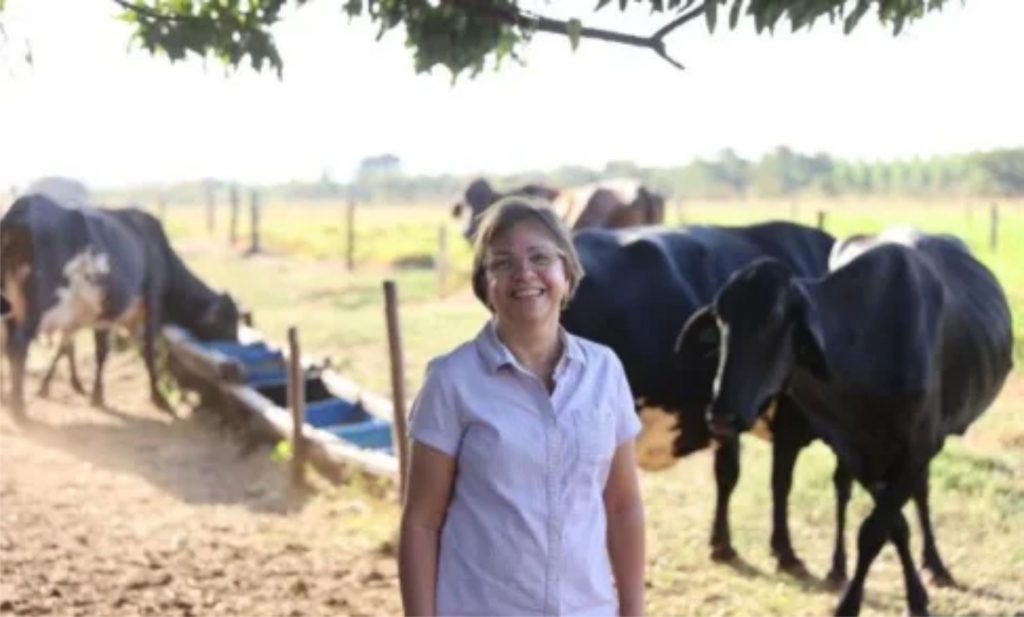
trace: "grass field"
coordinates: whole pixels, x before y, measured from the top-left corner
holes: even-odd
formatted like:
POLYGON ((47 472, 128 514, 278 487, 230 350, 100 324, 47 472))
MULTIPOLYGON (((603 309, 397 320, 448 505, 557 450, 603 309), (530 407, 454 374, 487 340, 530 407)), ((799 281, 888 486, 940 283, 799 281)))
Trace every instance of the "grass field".
MULTIPOLYGON (((341 370, 374 391, 390 392, 381 280, 390 278, 398 282, 408 387, 415 393, 428 360, 472 336, 488 316, 467 287, 470 253, 444 206, 367 206, 357 209, 356 271, 345 271, 344 204, 268 204, 263 212, 263 256, 242 257, 242 247, 227 248, 226 213, 221 209, 214 236, 207 235, 201 207, 171 207, 166 221, 173 240, 189 262, 209 283, 227 288, 255 312, 257 326, 273 339, 282 341, 287 325, 299 325, 304 350, 330 357, 341 370), (447 225, 452 268, 444 295, 439 292, 436 274, 430 267, 394 267, 398 263, 429 263, 437 252, 438 228, 447 225)), ((733 542, 744 559, 737 567, 711 564, 707 546, 714 491, 709 452, 690 456, 668 471, 643 474, 649 525, 649 612, 656 614, 817 614, 828 612, 836 596, 814 582, 800 582, 776 573, 768 548, 770 516, 770 447, 754 438, 745 438, 741 479, 732 501, 733 542)), ((963 590, 930 590, 934 613, 1019 614, 1024 608, 1024 379, 1017 370, 994 407, 961 439, 953 439, 932 465, 932 503, 940 550, 963 590)), ((988 201, 973 204, 828 202, 824 203, 689 203, 669 208, 669 222, 741 224, 770 219, 791 219, 814 225, 819 208, 827 212, 826 227, 835 234, 876 231, 890 224, 911 223, 925 230, 951 232, 961 236, 1001 280, 1013 304, 1017 365, 1024 363, 1024 203, 1001 203, 998 249, 990 251, 988 201)), ((823 445, 810 446, 798 464, 790 508, 794 545, 815 575, 824 576, 831 548, 834 510, 830 480, 835 459, 823 445)), ((902 578, 894 551, 886 547, 868 579, 865 614, 891 614, 904 611, 902 578)), ((861 490, 854 493, 846 536, 852 570, 855 532, 870 503, 861 490)), ((398 508, 383 505, 375 528, 394 528, 398 508)), ((914 547, 921 539, 914 526, 914 547)), ((247 233, 247 216, 240 228, 247 233)))

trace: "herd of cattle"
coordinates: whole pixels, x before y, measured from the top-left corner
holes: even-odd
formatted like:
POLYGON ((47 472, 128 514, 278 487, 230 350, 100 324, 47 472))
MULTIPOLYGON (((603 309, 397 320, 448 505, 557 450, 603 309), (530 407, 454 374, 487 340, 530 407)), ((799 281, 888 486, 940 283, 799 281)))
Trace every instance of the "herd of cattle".
MULTIPOLYGON (((859 528, 856 567, 837 609, 837 614, 857 614, 869 566, 887 540, 895 545, 903 567, 909 611, 927 613, 927 594, 910 555, 908 526, 900 510, 913 497, 924 534, 923 564, 938 585, 954 583, 940 556, 929 517, 928 466, 950 434, 961 434, 995 399, 1013 365, 1011 319, 1006 296, 994 276, 953 236, 922 234, 906 229, 839 240, 817 229, 781 222, 732 227, 701 226, 663 227, 664 198, 636 183, 613 183, 562 191, 532 184, 502 195, 483 180, 472 183, 453 214, 469 209, 466 237, 472 239, 481 212, 506 194, 546 198, 571 229, 586 275, 561 320, 568 331, 610 346, 623 361, 645 429, 637 443, 641 464, 654 469, 713 444, 717 497, 711 537, 712 559, 733 559, 727 506, 739 475, 739 432, 755 431, 772 439, 773 528, 770 543, 781 570, 806 572, 790 541, 787 504, 796 457, 814 439, 823 439, 835 453, 836 534, 829 581, 839 586, 847 580, 844 539, 845 511, 854 478, 874 497, 874 507, 859 528)), ((13 369, 13 410, 24 414, 23 378, 27 345, 40 330, 69 337, 80 328, 95 328, 98 370, 92 400, 102 402, 101 370, 109 325, 128 325, 140 334, 155 403, 167 408, 155 385, 153 343, 160 324, 171 322, 189 329, 199 338, 236 338, 238 310, 230 296, 214 292, 192 274, 172 249, 158 220, 137 209, 111 210, 59 203, 43 195, 25 195, 17 200, 0 223, 7 356, 13 369)))

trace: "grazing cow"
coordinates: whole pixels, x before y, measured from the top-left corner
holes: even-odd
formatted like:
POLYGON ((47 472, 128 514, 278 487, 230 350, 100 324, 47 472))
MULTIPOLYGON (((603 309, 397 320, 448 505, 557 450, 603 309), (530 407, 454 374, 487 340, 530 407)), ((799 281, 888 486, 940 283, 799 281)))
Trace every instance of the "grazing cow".
POLYGON ((856 570, 835 612, 841 616, 859 612, 868 568, 888 538, 896 546, 903 569, 909 610, 913 614, 927 613, 927 594, 914 567, 909 548, 909 529, 900 509, 911 496, 928 496, 928 465, 950 434, 961 434, 993 402, 1012 366, 1012 327, 1007 299, 996 278, 957 240, 941 236, 906 234, 873 239, 859 238, 843 245, 860 255, 846 261, 841 248, 833 261, 843 264, 822 279, 810 279, 775 260, 760 260, 737 272, 717 294, 712 309, 713 321, 695 329, 694 336, 719 336, 721 353, 708 420, 713 433, 730 436, 753 425, 764 402, 784 392, 794 400, 817 434, 831 446, 846 469, 873 495, 875 505, 859 530, 856 570))
MULTIPOLYGON (((622 361, 645 428, 636 444, 641 465, 651 470, 668 466, 680 457, 712 444, 705 416, 717 364, 714 359, 690 348, 700 348, 700 341, 682 341, 682 349, 676 350, 677 340, 689 318, 698 323, 706 319, 697 310, 708 305, 731 273, 766 255, 782 260, 796 271, 809 276, 824 274, 833 237, 819 230, 787 223, 768 223, 746 227, 690 227, 677 229, 587 230, 575 233, 574 242, 586 274, 576 295, 563 314, 562 322, 567 331, 612 347, 622 361)), ((798 574, 805 569, 794 553, 788 532, 786 506, 797 453, 815 437, 807 423, 786 397, 781 397, 776 410, 765 415, 774 433, 772 483, 774 501, 771 546, 781 568, 798 574)), ((739 476, 739 439, 722 440, 715 452, 714 469, 718 493, 711 536, 712 558, 720 561, 734 559, 728 520, 728 503, 739 476)))
POLYGON ((469 241, 474 238, 482 213, 500 198, 511 196, 525 196, 542 198, 550 202, 552 208, 571 230, 591 228, 620 228, 661 224, 664 219, 664 198, 634 180, 610 180, 564 190, 558 190, 540 185, 529 184, 504 193, 497 193, 486 180, 478 179, 467 188, 463 201, 456 204, 453 209, 453 216, 460 217, 464 208, 469 210, 470 217, 463 234, 469 241))
MULTIPOLYGON (((170 407, 157 388, 154 353, 155 340, 161 324, 168 322, 183 326, 202 339, 237 339, 238 309, 229 295, 215 293, 193 275, 171 248, 160 223, 154 217, 137 209, 105 210, 85 206, 68 208, 42 195, 21 196, 0 221, 0 253, 2 257, 2 286, 11 306, 12 317, 7 324, 7 352, 12 368, 14 410, 19 417, 24 415, 24 368, 28 345, 38 332, 60 334, 62 350, 68 347, 68 339, 79 329, 94 327, 97 363, 92 399, 94 405, 104 404, 102 372, 109 345, 107 328, 121 325, 141 335, 152 399, 160 409, 170 412, 170 407)), ((43 385, 52 375, 53 364, 43 385)))

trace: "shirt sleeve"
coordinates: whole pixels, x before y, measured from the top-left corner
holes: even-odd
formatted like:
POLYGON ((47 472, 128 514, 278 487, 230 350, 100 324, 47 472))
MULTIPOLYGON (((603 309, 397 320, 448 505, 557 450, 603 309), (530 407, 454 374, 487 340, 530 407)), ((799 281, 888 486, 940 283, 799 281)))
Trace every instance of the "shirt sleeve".
POLYGON ((641 424, 636 410, 635 401, 619 357, 612 352, 612 361, 613 383, 617 384, 615 390, 615 412, 616 416, 615 423, 616 446, 620 445, 626 441, 635 438, 641 430, 641 424))
POLYGON ((424 383, 415 400, 411 410, 410 433, 411 438, 434 448, 452 457, 456 457, 463 432, 462 422, 446 391, 444 381, 444 365, 436 358, 428 364, 424 383))

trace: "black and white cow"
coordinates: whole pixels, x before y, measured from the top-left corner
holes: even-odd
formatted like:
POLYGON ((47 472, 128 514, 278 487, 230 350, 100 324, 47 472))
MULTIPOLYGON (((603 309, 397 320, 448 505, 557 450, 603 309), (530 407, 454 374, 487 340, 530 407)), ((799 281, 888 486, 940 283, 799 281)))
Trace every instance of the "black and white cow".
MULTIPOLYGON (((29 343, 39 333, 60 335, 62 349, 76 330, 95 328, 97 366, 92 397, 94 405, 104 404, 102 370, 109 347, 107 328, 121 325, 141 336, 145 361, 149 375, 152 400, 163 410, 170 411, 170 407, 158 390, 153 347, 161 324, 174 323, 191 330, 200 339, 237 339, 238 309, 230 296, 214 292, 191 273, 171 247, 158 219, 137 209, 107 210, 84 206, 67 207, 41 195, 28 195, 18 198, 0 222, 0 247, 3 291, 11 305, 12 316, 7 323, 7 354, 12 365, 13 407, 17 415, 24 415, 24 367, 29 343)), ((52 364, 46 380, 52 377, 52 364)))
POLYGON ((774 259, 759 260, 734 275, 717 294, 711 312, 714 320, 694 329, 693 336, 719 338, 720 353, 708 423, 715 434, 730 436, 753 425, 766 401, 783 393, 793 399, 816 433, 830 445, 846 469, 872 494, 875 504, 859 531, 856 571, 835 612, 841 616, 859 612, 864 582, 870 565, 887 539, 895 544, 903 567, 909 610, 915 614, 927 613, 927 596, 910 555, 908 526, 900 510, 910 497, 928 497, 928 465, 950 434, 961 434, 996 398, 1012 365, 1012 327, 1007 298, 995 277, 959 241, 946 236, 897 234, 875 240, 863 237, 844 244, 833 258, 838 267, 822 279, 809 278, 774 259), (843 257, 846 251, 861 253, 850 260, 843 257))
MULTIPOLYGON (((707 317, 697 312, 708 304, 733 272, 766 255, 782 260, 804 276, 824 275, 833 238, 817 229, 781 222, 739 227, 640 228, 633 230, 587 230, 575 233, 574 242, 585 271, 578 292, 561 317, 566 330, 612 347, 622 361, 645 428, 637 442, 638 458, 646 469, 664 468, 683 456, 712 444, 705 416, 717 364, 714 358, 703 354, 701 341, 677 341, 688 319, 700 323, 707 317)), ((784 396, 773 411, 765 414, 774 434, 772 484, 774 501, 771 546, 781 568, 796 573, 805 571, 793 550, 788 532, 786 506, 797 453, 815 437, 803 417, 784 396)), ((729 560, 735 557, 729 530, 728 503, 739 476, 739 439, 722 440, 714 455, 717 496, 711 540, 713 560, 729 560)))

